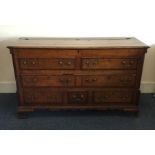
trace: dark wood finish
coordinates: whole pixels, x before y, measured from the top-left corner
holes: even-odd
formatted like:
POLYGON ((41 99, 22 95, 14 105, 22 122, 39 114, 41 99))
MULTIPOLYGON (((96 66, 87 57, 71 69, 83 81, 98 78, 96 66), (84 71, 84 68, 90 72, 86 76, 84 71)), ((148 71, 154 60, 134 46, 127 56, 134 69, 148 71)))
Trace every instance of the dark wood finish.
POLYGON ((12 55, 17 85, 17 90, 19 101, 18 110, 18 114, 20 117, 22 113, 31 112, 35 110, 42 109, 54 110, 61 109, 94 109, 98 110, 115 109, 130 111, 138 111, 139 90, 143 65, 144 56, 147 51, 148 46, 134 38, 85 38, 79 39, 75 38, 65 39, 60 39, 36 39, 36 41, 32 39, 18 41, 12 45, 8 46, 12 55))
POLYGON ((137 60, 135 59, 120 59, 112 58, 114 59, 108 58, 110 59, 106 58, 83 58, 82 61, 82 69, 135 69, 137 66, 137 60))
POLYGON ((56 87, 72 87, 70 86, 74 87, 75 85, 75 77, 71 75, 53 75, 49 76, 22 76, 21 80, 22 80, 23 87, 49 87, 47 86, 56 87))
POLYGON ((75 69, 75 59, 67 58, 69 59, 65 58, 49 59, 42 59, 38 58, 40 59, 36 58, 37 59, 33 58, 26 58, 24 59, 19 59, 19 63, 20 69, 35 69, 33 70, 38 69, 75 69))
POLYGON ((116 103, 114 104, 118 103, 120 104, 121 103, 125 104, 126 103, 131 104, 132 102, 134 92, 129 90, 118 90, 120 91, 114 90, 103 90, 101 91, 94 91, 93 94, 93 98, 95 103, 101 104, 105 104, 109 103, 107 104, 113 103, 111 104, 116 103))
POLYGON ((91 75, 81 76, 81 80, 82 84, 81 85, 85 87, 91 87, 89 86, 98 87, 134 87, 136 80, 136 74, 115 74, 115 73, 111 75, 91 75))
POLYGON ((69 91, 67 95, 68 95, 67 98, 68 99, 67 102, 69 105, 70 103, 76 105, 74 104, 79 105, 83 105, 88 104, 88 91, 77 91, 71 90, 73 91, 69 91))
POLYGON ((54 89, 48 88, 24 88, 24 92, 23 90, 24 96, 24 101, 26 105, 31 105, 29 106, 36 105, 34 106, 41 105, 51 105, 53 106, 59 104, 59 105, 62 104, 63 100, 63 92, 61 91, 55 91, 54 89))

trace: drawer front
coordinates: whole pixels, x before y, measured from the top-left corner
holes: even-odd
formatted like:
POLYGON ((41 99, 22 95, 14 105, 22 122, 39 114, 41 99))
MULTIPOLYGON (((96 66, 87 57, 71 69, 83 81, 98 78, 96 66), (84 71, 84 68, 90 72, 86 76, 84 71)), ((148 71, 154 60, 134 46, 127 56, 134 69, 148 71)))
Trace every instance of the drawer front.
POLYGON ((135 69, 137 66, 137 59, 129 59, 125 58, 121 59, 117 58, 118 59, 114 58, 112 59, 108 58, 110 59, 106 58, 82 58, 81 67, 83 69, 135 69))
POLYGON ((94 103, 102 104, 111 103, 131 103, 133 99, 133 93, 132 91, 124 90, 116 91, 118 90, 104 90, 100 91, 94 91, 93 93, 93 97, 94 103))
POLYGON ((24 59, 19 59, 19 63, 20 69, 75 69, 76 61, 74 58, 62 58, 48 59, 44 59, 38 58, 40 59, 36 58, 37 59, 31 58, 26 58, 24 59))
POLYGON ((72 91, 68 92, 68 96, 67 94, 68 98, 68 103, 73 105, 80 104, 84 104, 84 105, 88 103, 88 92, 86 91, 72 91))
POLYGON ((48 88, 25 88, 24 91, 24 102, 28 105, 53 105, 62 104, 63 98, 63 93, 60 91, 55 91, 54 89, 48 88))
POLYGON ((37 87, 45 86, 49 87, 47 86, 56 87, 68 87, 75 86, 75 77, 71 75, 54 75, 52 76, 22 76, 22 83, 24 87, 32 87, 30 86, 37 87))
POLYGON ((124 74, 120 73, 122 74, 105 75, 91 75, 81 76, 81 83, 83 87, 101 87, 105 86, 114 87, 133 87, 135 85, 136 79, 136 74, 124 74))

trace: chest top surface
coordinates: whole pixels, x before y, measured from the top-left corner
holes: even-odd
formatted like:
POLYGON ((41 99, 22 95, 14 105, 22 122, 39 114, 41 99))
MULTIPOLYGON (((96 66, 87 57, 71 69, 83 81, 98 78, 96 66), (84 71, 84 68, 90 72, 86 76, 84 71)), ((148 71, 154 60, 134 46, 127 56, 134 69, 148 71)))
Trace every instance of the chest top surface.
POLYGON ((91 49, 100 48, 150 48, 146 44, 133 37, 117 37, 95 38, 89 37, 91 38, 21 38, 14 40, 10 40, 9 43, 8 48, 75 48, 84 49, 93 48, 91 49))

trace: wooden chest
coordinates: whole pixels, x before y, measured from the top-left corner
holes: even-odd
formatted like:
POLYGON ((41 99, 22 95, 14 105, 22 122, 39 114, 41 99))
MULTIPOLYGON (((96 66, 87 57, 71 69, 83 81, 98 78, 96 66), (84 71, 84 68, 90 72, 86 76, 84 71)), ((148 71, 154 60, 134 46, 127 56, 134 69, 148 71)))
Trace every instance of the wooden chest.
POLYGON ((11 43, 8 47, 10 50, 12 55, 17 86, 17 91, 19 99, 18 112, 20 114, 40 109, 56 110, 59 109, 97 109, 95 110, 115 109, 131 111, 138 111, 139 90, 141 78, 144 56, 147 50, 148 46, 135 38, 23 38, 11 43))

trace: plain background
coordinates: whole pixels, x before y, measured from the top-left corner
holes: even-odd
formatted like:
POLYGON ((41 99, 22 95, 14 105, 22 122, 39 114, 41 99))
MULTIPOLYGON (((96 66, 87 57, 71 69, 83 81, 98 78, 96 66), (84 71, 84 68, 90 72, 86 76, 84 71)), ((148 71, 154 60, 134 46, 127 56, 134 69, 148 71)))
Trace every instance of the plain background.
MULTIPOLYGON (((48 0, 0 0, 0 40, 2 41, 0 46, 0 78, 1 88, 4 86, 0 91, 15 91, 13 83, 14 81, 13 69, 11 63, 11 57, 5 47, 5 40, 16 37, 23 36, 44 36, 48 37, 55 36, 65 37, 100 36, 135 36, 153 47, 152 48, 146 57, 143 76, 144 86, 144 90, 153 91, 154 87, 155 77, 154 69, 155 63, 154 59, 155 29, 155 8, 154 0, 48 0)), ((148 132, 144 131, 78 131, 30 131, 0 131, 0 154, 4 155, 13 154, 19 155, 37 154, 39 155, 44 154, 48 155, 55 154, 65 154, 69 155, 90 154, 90 155, 97 154, 114 154, 118 155, 145 154, 154 155, 154 144, 155 134, 152 130, 148 132)))
POLYGON ((23 0, 3 0, 0 4, 0 63, 1 61, 0 70, 0 93, 9 92, 16 92, 16 88, 15 83, 14 74, 11 57, 9 50, 5 47, 9 44, 7 39, 22 37, 29 37, 27 36, 36 37, 105 37, 112 36, 116 37, 123 36, 133 36, 148 44, 151 48, 149 49, 145 59, 143 74, 142 79, 141 88, 142 92, 146 93, 150 93, 155 92, 155 74, 154 70, 155 62, 155 32, 154 30, 155 26, 154 17, 155 11, 154 6, 154 0, 23 0))

